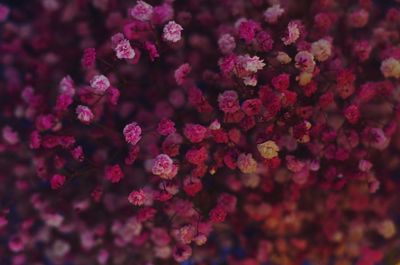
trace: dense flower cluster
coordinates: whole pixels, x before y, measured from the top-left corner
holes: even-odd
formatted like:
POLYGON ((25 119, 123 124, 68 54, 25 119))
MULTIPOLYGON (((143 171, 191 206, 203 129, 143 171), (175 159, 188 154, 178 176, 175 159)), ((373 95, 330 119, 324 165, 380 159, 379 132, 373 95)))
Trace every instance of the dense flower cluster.
POLYGON ((400 1, 345 0, 145 0, 49 0, 9 1, 0 4, 0 181, 0 264, 83 264, 185 264, 277 265, 314 264, 356 265, 397 264, 400 260, 399 226, 400 222, 400 157, 400 1))

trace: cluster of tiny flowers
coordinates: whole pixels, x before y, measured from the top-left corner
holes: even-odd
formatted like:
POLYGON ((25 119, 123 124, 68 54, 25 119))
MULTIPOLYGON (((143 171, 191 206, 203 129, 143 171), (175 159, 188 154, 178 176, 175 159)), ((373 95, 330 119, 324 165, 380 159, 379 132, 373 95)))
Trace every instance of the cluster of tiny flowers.
POLYGON ((272 0, 132 0, 36 0, 32 1, 6 1, 0 4, 0 168, 0 264, 14 265, 35 264, 134 264, 141 265, 174 264, 284 265, 307 264, 357 265, 398 264, 400 257, 399 229, 400 147, 400 1, 272 0))

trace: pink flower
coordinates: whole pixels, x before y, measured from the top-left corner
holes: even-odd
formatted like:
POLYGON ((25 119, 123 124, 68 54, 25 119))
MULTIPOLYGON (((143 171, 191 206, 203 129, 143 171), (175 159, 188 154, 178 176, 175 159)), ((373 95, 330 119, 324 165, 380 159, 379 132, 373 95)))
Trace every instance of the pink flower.
POLYGON ((84 51, 84 53, 81 61, 82 65, 86 68, 90 68, 90 67, 94 66, 94 65, 96 61, 96 50, 93 48, 86 48, 84 51))
POLYGON ((121 167, 117 164, 112 166, 107 166, 105 170, 105 175, 106 179, 112 183, 118 183, 124 176, 121 167))
POLYGON ((164 154, 160 154, 154 159, 152 167, 152 173, 155 175, 166 175, 170 174, 173 170, 173 161, 168 155, 164 154))
POLYGON ((183 29, 181 26, 174 21, 170 21, 164 26, 163 31, 163 39, 167 41, 175 43, 181 40, 181 32, 183 29))
POLYGON ((214 223, 220 223, 224 221, 226 217, 227 214, 225 210, 220 206, 217 206, 211 210, 209 216, 210 214, 210 220, 214 223))
POLYGON ((190 142, 194 143, 198 143, 202 141, 206 136, 207 130, 207 128, 201 125, 197 124, 186 124, 184 128, 184 135, 188 138, 190 142))
POLYGON ((147 21, 151 19, 153 14, 153 7, 147 3, 139 0, 136 4, 130 11, 130 15, 135 19, 142 21, 147 21))
POLYGON ((260 29, 260 25, 256 22, 252 20, 247 20, 249 21, 244 21, 239 24, 238 31, 239 35, 241 39, 244 39, 247 44, 251 43, 251 42, 255 37, 256 31, 260 29))
POLYGON ((120 41, 119 41, 115 48, 114 49, 116 53, 117 58, 122 59, 133 59, 135 56, 135 52, 133 48, 131 46, 129 40, 125 39, 120 41))
POLYGON ((53 175, 50 182, 51 186, 51 188, 55 190, 55 189, 59 189, 60 188, 64 185, 66 178, 65 176, 57 174, 56 174, 54 175, 53 175))
POLYGON ((284 13, 284 9, 281 8, 279 4, 276 4, 270 7, 265 11, 263 15, 264 15, 265 21, 271 24, 276 23, 279 17, 284 13))
POLYGON ((195 177, 190 177, 190 176, 185 178, 183 184, 183 188, 186 194, 193 197, 194 196, 199 192, 201 191, 203 187, 202 183, 200 179, 195 177))
POLYGON ((219 108, 225 113, 232 113, 237 112, 240 108, 239 102, 238 99, 238 95, 236 91, 232 90, 228 90, 226 91, 225 91, 221 94, 219 94, 218 99, 219 108))
POLYGON ((173 258, 178 262, 182 262, 188 259, 189 259, 192 254, 192 250, 190 246, 186 245, 178 245, 174 247, 173 252, 173 258))
POLYGON ((88 106, 78 105, 76 109, 77 118, 83 123, 87 124, 91 123, 94 117, 94 115, 88 106))
POLYGON ((272 84, 276 90, 283 91, 288 89, 290 84, 290 77, 288 74, 284 73, 283 74, 279 74, 279 75, 274 77, 272 80, 272 84))
POLYGON ((369 12, 364 9, 361 9, 354 11, 348 15, 348 23, 350 27, 357 28, 361 28, 365 26, 368 22, 369 16, 369 12))
POLYGON ((30 136, 30 148, 32 149, 36 149, 40 147, 41 141, 41 137, 38 131, 36 130, 32 132, 30 136))
POLYGON ((191 71, 191 66, 187 63, 183 64, 179 67, 179 68, 175 70, 174 76, 176 81, 178 85, 182 85, 184 82, 186 77, 191 71))
POLYGON ((10 126, 5 126, 2 131, 2 136, 5 141, 9 144, 13 145, 19 142, 19 138, 18 133, 13 130, 10 126))
POLYGON ((256 45, 257 49, 263 52, 267 52, 271 50, 272 50, 274 42, 270 34, 265 31, 261 31, 257 33, 256 38, 256 45))
POLYGON ((110 87, 110 83, 107 77, 103 75, 97 75, 93 77, 90 82, 90 86, 95 90, 95 92, 103 93, 110 87))
POLYGON ((224 34, 219 38, 218 43, 219 48, 223 54, 227 54, 232 53, 236 46, 236 44, 235 40, 233 36, 229 34, 224 34))
POLYGON ((124 127, 123 132, 126 142, 131 143, 129 144, 135 145, 140 141, 142 132, 141 128, 136 122, 132 122, 124 127))
POLYGON ((141 189, 136 191, 136 190, 131 192, 128 197, 128 202, 136 206, 140 206, 144 204, 145 200, 145 194, 143 190, 141 189))
POLYGON ((357 123, 360 117, 360 113, 359 108, 357 105, 351 105, 347 107, 346 107, 344 111, 344 114, 346 118, 349 122, 349 123, 353 124, 357 123))
POLYGON ((165 119, 162 119, 158 125, 157 130, 157 132, 161 135, 166 136, 172 134, 176 132, 175 125, 176 124, 172 121, 168 119, 164 118, 165 119))
POLYGON ((315 65, 314 56, 310 53, 306 51, 301 51, 297 53, 295 57, 295 67, 301 70, 302 71, 311 73, 314 71, 315 67, 315 65))
POLYGON ((148 51, 151 61, 153 61, 160 56, 159 55, 159 54, 156 46, 152 43, 147 41, 145 44, 145 49, 148 51))
POLYGON ((281 39, 283 40, 283 41, 286 46, 294 43, 299 39, 300 35, 300 29, 297 21, 290 21, 287 27, 287 35, 281 39))

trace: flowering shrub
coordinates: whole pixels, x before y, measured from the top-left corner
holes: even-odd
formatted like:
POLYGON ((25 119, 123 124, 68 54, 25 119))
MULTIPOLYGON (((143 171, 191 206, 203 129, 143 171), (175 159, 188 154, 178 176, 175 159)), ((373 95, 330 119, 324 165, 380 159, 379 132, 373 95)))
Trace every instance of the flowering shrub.
POLYGON ((34 0, 30 1, 7 1, 0 5, 0 75, 0 166, 0 264, 227 264, 238 265, 273 264, 397 264, 400 260, 399 224, 400 116, 400 7, 399 1, 269 0, 166 0, 162 1, 76 0, 34 0))

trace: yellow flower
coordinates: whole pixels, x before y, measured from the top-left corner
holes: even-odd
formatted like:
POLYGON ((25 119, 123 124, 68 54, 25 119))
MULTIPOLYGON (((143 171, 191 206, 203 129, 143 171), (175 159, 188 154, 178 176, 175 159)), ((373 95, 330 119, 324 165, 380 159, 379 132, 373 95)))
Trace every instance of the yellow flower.
POLYGON ((279 146, 273 141, 270 140, 263 143, 257 145, 257 148, 263 158, 270 159, 271 159, 278 156, 279 146))
POLYGON ((382 222, 378 228, 378 232, 386 239, 389 239, 393 237, 396 233, 396 227, 392 220, 386 220, 382 222))
POLYGON ((395 59, 391 57, 383 61, 381 65, 381 71, 386 78, 391 77, 398 79, 400 78, 400 61, 395 59))
POLYGON ((257 162, 253 159, 252 154, 245 154, 243 153, 239 155, 237 162, 238 167, 243 173, 248 174, 256 172, 257 168, 257 162))

